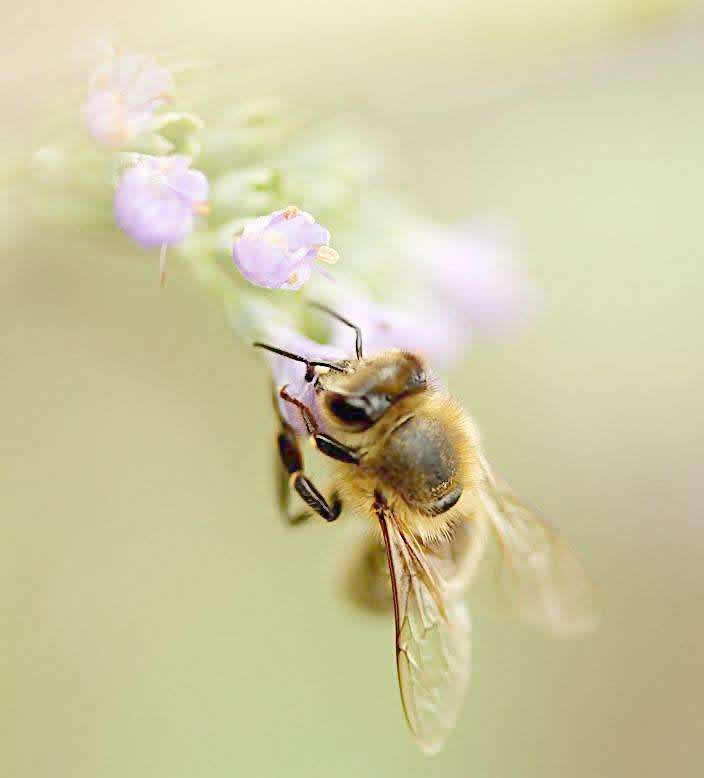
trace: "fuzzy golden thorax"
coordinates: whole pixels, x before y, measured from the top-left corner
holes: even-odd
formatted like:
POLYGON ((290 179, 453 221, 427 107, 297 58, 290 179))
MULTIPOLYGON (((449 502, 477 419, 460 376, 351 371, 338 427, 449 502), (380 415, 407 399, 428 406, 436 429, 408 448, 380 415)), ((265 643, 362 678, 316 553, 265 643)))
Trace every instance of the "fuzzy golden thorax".
POLYGON ((351 363, 348 372, 321 375, 317 383, 321 413, 327 426, 337 439, 356 450, 360 457, 359 465, 335 464, 335 479, 345 504, 370 515, 377 495, 382 495, 401 526, 425 542, 431 542, 450 535, 456 522, 474 511, 474 497, 480 478, 477 436, 472 424, 460 406, 442 389, 428 383, 424 365, 417 356, 393 349, 372 359, 351 363))

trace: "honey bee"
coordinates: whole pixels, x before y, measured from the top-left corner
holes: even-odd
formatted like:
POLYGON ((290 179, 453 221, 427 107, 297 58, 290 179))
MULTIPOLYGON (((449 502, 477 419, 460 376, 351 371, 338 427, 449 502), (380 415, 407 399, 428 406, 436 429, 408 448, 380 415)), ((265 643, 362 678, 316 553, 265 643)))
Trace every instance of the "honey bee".
MULTIPOLYGON (((283 476, 305 504, 329 523, 339 518, 344 507, 371 517, 376 530, 363 550, 357 592, 367 605, 380 602, 388 591, 394 617, 398 679, 404 713, 414 739, 426 754, 437 753, 456 724, 469 679, 471 660, 471 626, 464 594, 493 533, 502 552, 508 592, 520 617, 561 637, 590 630, 595 622, 592 589, 581 567, 555 530, 519 500, 507 484, 492 472, 484 456, 476 427, 459 404, 430 376, 421 357, 395 348, 365 359, 360 328, 325 306, 314 305, 356 331, 356 358, 318 361, 260 342, 256 346, 305 364, 305 379, 312 388, 315 408, 290 392, 286 384, 278 389, 278 398, 294 406, 314 447, 333 461, 335 494, 327 500, 305 473, 298 434, 280 412, 278 447, 283 476)), ((296 523, 311 514, 305 513, 290 519, 296 523)))

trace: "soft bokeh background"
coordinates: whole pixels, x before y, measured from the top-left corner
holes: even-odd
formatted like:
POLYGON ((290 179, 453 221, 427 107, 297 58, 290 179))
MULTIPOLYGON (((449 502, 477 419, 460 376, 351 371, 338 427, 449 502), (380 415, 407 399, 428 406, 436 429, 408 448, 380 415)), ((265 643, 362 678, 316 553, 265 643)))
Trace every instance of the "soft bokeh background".
MULTIPOLYGON (((553 642, 505 620, 482 582, 474 597, 475 665, 470 697, 456 733, 440 756, 427 762, 407 738, 396 689, 390 620, 368 618, 337 599, 335 577, 346 529, 315 522, 295 533, 284 528, 276 514, 270 480, 272 429, 265 371, 228 328, 219 306, 176 271, 160 292, 152 262, 123 242, 121 251, 72 236, 48 241, 39 229, 3 257, 0 275, 0 474, 0 775, 27 778, 192 778, 196 776, 500 776, 701 776, 704 736, 704 471, 701 173, 704 162, 704 19, 696 7, 666 2, 535 1, 510 7, 491 2, 295 3, 125 4, 109 7, 71 0, 58 9, 46 2, 5 9, 2 62, 3 132, 16 147, 44 136, 56 111, 71 111, 80 91, 76 49, 97 32, 117 36, 133 48, 211 57, 233 94, 283 93, 328 117, 344 111, 387 138, 388 183, 413 193, 438 217, 486 216, 510 224, 519 242, 524 270, 542 289, 542 310, 533 325, 512 341, 477 346, 450 384, 481 423, 489 454, 528 499, 543 506, 579 549, 601 592, 604 624, 592 638, 572 643, 553 642)), ((13 202, 6 203, 7 230, 13 230, 13 202)))

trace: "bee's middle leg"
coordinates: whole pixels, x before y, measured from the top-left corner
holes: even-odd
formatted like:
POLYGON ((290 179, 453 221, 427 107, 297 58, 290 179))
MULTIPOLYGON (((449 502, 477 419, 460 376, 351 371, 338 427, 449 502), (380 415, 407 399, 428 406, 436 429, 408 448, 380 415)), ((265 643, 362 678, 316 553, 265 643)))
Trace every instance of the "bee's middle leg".
POLYGON ((313 516, 312 512, 306 509, 296 512, 291 504, 292 500, 291 487, 289 481, 289 475, 281 460, 277 449, 274 465, 275 465, 275 478, 277 498, 277 503, 281 514, 287 524, 291 526, 296 526, 304 523, 313 516))
POLYGON ((278 507, 287 524, 294 526, 304 523, 314 515, 308 510, 304 510, 294 513, 291 506, 291 489, 290 478, 291 472, 299 468, 302 464, 302 457, 296 434, 281 414, 276 391, 272 395, 274 409, 279 420, 280 428, 277 438, 277 448, 275 464, 275 476, 278 507))
MULTIPOLYGON (((307 505, 327 521, 334 521, 340 514, 342 505, 338 497, 334 495, 331 505, 316 488, 308 477, 303 473, 303 458, 297 438, 292 428, 284 423, 278 436, 277 443, 280 457, 284 467, 288 474, 290 483, 307 505)), ((308 517, 307 513, 288 519, 292 523, 298 523, 308 517)))

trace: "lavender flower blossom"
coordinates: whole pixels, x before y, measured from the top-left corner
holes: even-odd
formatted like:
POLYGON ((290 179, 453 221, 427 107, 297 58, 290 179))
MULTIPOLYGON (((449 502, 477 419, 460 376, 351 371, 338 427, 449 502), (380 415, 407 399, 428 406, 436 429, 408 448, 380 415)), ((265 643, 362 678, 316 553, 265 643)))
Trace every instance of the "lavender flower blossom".
POLYGON ((205 214, 208 210, 208 181, 202 172, 189 169, 191 158, 184 156, 153 157, 139 154, 136 165, 123 173, 117 188, 114 204, 114 214, 119 227, 141 246, 147 248, 161 246, 161 276, 163 281, 166 246, 180 244, 192 231, 194 224, 194 214, 205 214))
POLYGON ((233 248, 233 260, 244 277, 251 283, 258 286, 268 288, 297 290, 310 278, 316 259, 333 265, 340 256, 327 245, 330 239, 329 231, 315 222, 312 216, 294 206, 289 207, 252 221, 245 228, 241 236, 236 239, 233 248))
POLYGON ((515 323, 533 305, 535 293, 532 286, 519 277, 510 264, 508 252, 496 236, 487 229, 469 226, 459 230, 430 228, 410 233, 406 254, 415 265, 429 295, 436 298, 438 308, 453 312, 458 321, 475 332, 495 335, 515 323))
MULTIPOLYGON (((360 293, 351 293, 347 288, 344 293, 336 294, 332 307, 359 326, 363 331, 365 356, 370 356, 391 348, 399 348, 415 352, 427 359, 434 368, 445 368, 458 359, 469 340, 469 330, 455 317, 454 312, 431 298, 418 298, 409 302, 404 309, 385 303, 377 303, 360 293)), ((341 348, 350 348, 350 331, 348 327, 334 322, 330 343, 341 348)))
MULTIPOLYGON (((311 411, 322 430, 324 424, 317 407, 317 398, 312 382, 305 382, 306 369, 304 364, 269 352, 265 352, 272 371, 273 380, 276 391, 285 386, 288 394, 304 403, 311 411)), ((341 349, 334 346, 320 344, 286 327, 269 328, 265 341, 270 344, 312 360, 335 361, 351 357, 348 349, 341 349)), ((299 408, 279 397, 278 402, 280 412, 285 421, 300 435, 306 435, 307 431, 299 408)))
POLYGON ((168 100, 172 85, 171 74, 164 68, 157 65, 154 57, 130 53, 124 53, 113 57, 99 68, 92 80, 92 89, 82 107, 82 113, 85 124, 95 139, 109 148, 121 148, 130 140, 148 128, 155 111, 168 100))

